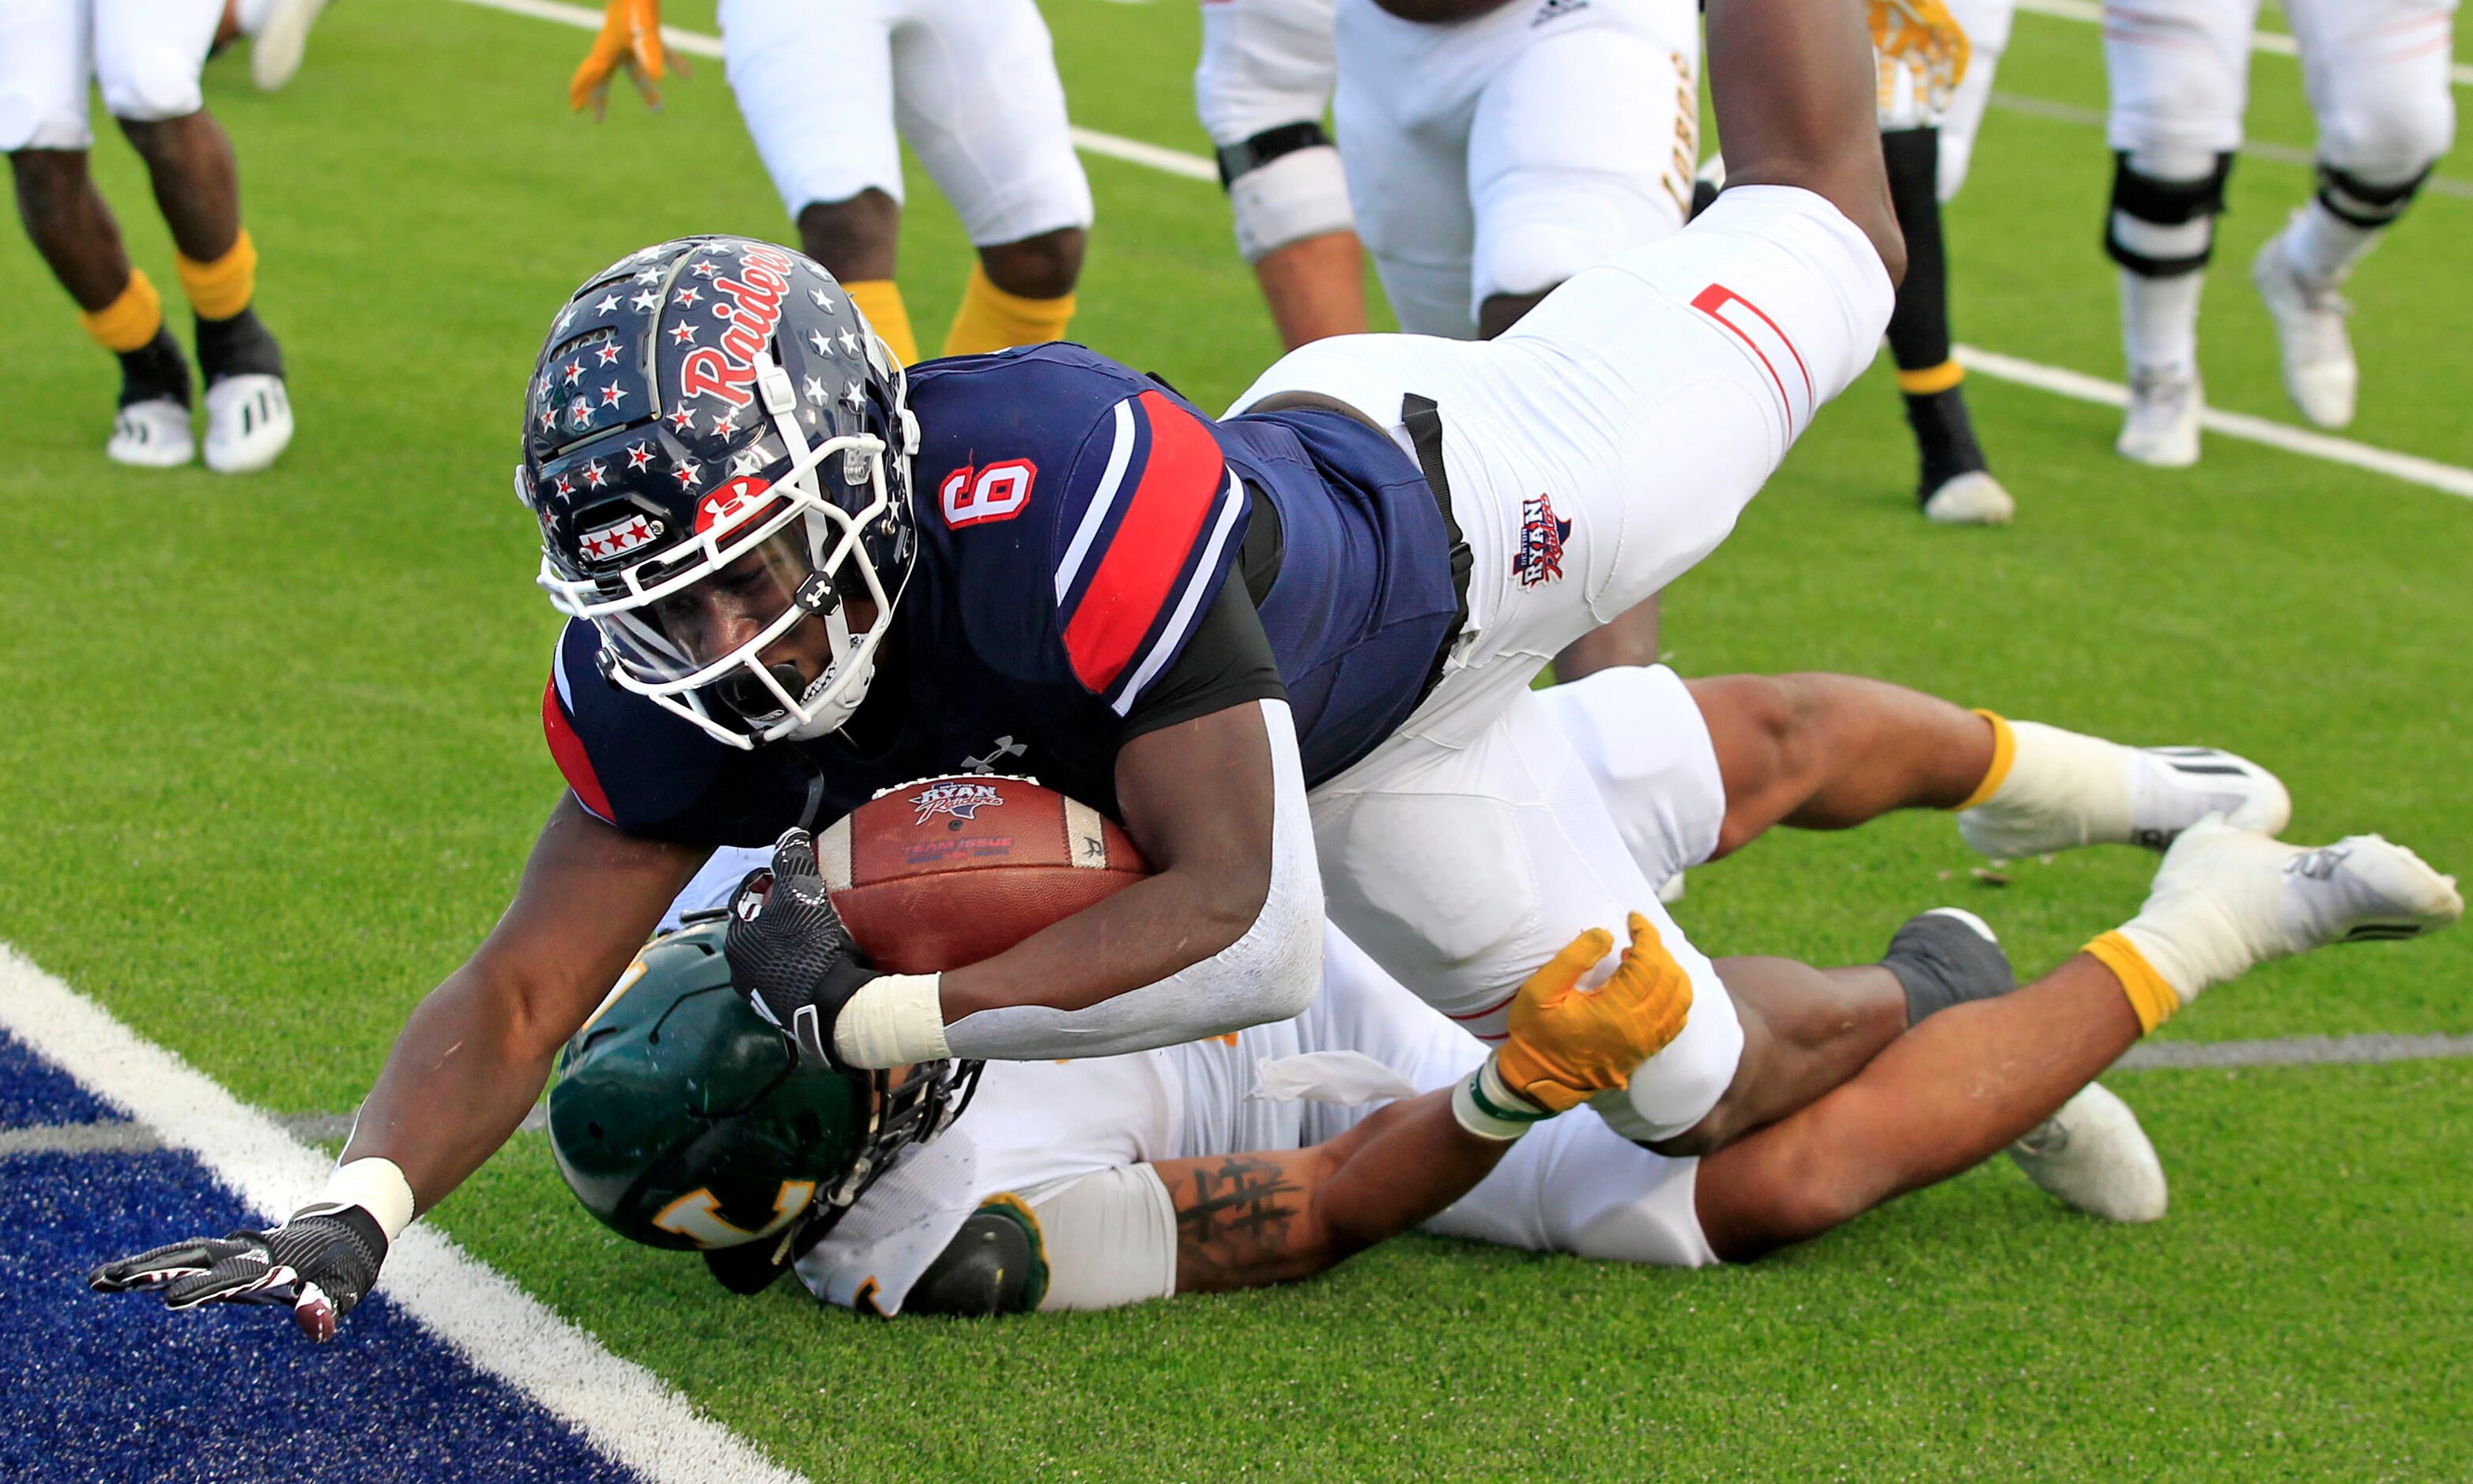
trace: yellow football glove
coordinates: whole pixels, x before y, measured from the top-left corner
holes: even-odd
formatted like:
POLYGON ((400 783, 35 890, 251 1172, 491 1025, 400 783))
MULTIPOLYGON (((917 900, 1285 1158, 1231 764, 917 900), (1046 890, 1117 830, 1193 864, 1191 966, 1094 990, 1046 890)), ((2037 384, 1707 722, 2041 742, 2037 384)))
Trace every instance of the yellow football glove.
POLYGON ((1525 982, 1510 1007, 1507 1042, 1496 1054, 1497 1068, 1504 1087, 1551 1113, 1565 1112, 1597 1093, 1625 1087, 1633 1069, 1673 1041, 1686 1024, 1693 996, 1689 977, 1663 946, 1655 928, 1639 913, 1628 917, 1629 944, 1614 975, 1595 991, 1580 991, 1577 983, 1612 947, 1612 935, 1599 928, 1584 932, 1525 982))
MULTIPOLYGON (((570 109, 580 111, 589 105, 597 120, 603 117, 612 74, 623 66, 648 107, 657 110, 661 103, 659 84, 670 68, 661 37, 659 0, 609 0, 603 26, 591 49, 570 80, 570 109)), ((689 73, 683 60, 677 69, 682 78, 689 73)))
POLYGON ((1879 73, 1880 106, 1885 114, 1890 110, 1900 72, 1911 77, 1913 88, 1930 120, 1946 110, 1951 93, 1966 74, 1972 47, 1963 30, 1941 0, 1867 0, 1867 12, 1879 73))

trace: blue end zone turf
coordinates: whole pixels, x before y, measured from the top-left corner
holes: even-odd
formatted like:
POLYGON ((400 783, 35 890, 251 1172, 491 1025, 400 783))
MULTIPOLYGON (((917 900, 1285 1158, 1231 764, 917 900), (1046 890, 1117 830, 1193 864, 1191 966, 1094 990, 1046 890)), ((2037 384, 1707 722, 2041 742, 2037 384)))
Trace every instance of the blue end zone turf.
MULTIPOLYGON (((522 1395, 466 1362, 380 1296, 356 1308, 328 1346, 307 1344, 279 1306, 174 1314, 145 1296, 102 1297, 87 1292, 82 1275, 94 1263, 165 1241, 259 1224, 189 1156, 160 1153, 0 1155, 0 1478, 13 1481, 619 1481, 636 1479, 522 1395)), ((16 1125, 71 1123, 108 1115, 100 1104, 19 1044, 0 1037, 0 1121, 16 1125)))
POLYGON ((36 1056, 31 1049, 6 1032, 0 1032, 0 1128, 116 1119, 119 1115, 55 1066, 36 1056))

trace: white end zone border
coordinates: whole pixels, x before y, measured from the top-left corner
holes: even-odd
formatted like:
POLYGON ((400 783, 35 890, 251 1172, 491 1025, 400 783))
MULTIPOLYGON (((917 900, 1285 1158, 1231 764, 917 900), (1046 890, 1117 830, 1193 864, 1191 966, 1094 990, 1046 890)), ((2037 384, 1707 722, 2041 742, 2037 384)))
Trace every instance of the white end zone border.
MULTIPOLYGON (((428 1226, 415 1224, 393 1247, 380 1284, 391 1300, 471 1363, 515 1386, 613 1460, 660 1484, 800 1484, 803 1477, 780 1467, 750 1443, 697 1411, 683 1396, 643 1367, 620 1358, 428 1226)), ((283 1213, 316 1194, 331 1165, 328 1158, 168 1051, 142 1037, 5 943, 0 943, 0 1028, 5 1028, 97 1095, 156 1131, 167 1146, 187 1151, 259 1213, 283 1213)), ((276 1315, 252 1312, 205 1319, 283 1323, 276 1315)))

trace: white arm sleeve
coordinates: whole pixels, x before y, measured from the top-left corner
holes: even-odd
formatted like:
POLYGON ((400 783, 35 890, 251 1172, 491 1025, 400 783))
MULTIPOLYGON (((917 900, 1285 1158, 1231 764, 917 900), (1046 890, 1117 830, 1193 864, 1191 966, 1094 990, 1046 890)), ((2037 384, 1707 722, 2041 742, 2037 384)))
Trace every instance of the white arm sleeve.
POLYGON ((1070 1012, 1045 1006, 1014 1006, 976 1012, 946 1026, 946 1040, 954 1057, 1021 1061, 1107 1056, 1171 1045, 1292 1017, 1309 1005, 1320 982, 1324 906, 1300 760, 1289 709, 1284 701, 1259 701, 1272 757, 1274 802, 1271 875, 1268 891, 1253 923, 1230 946, 1162 980, 1070 1012))
POLYGON ((1041 1310, 1107 1308, 1170 1296, 1175 1292, 1177 1258, 1176 1218, 1170 1197, 1152 1164, 1118 1166, 1065 1181, 1029 1195, 1026 1202, 1037 1223, 1049 1274, 1041 1310))

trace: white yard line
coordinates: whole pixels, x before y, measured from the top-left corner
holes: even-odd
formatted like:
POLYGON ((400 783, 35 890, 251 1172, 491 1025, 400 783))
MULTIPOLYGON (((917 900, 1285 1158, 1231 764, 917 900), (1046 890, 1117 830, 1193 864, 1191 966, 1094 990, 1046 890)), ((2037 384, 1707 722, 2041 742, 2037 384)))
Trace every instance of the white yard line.
MULTIPOLYGON (((2101 25, 2102 6, 2090 0, 2016 0, 2017 11, 2052 17, 2101 25)), ((2287 34, 2258 30, 2253 33, 2252 49, 2259 52, 2285 57, 2298 57, 2296 38, 2287 34)), ((2458 86, 2473 85, 2473 66, 2456 64, 2451 67, 2451 80, 2458 86)))
MULTIPOLYGON (((2465 498, 2473 498, 2473 470, 2396 452, 2252 416, 2207 407, 2201 414, 2201 425, 2210 432, 2268 445, 2308 457, 2371 471, 2465 498)), ((1970 371, 2029 386, 2069 398, 2118 408, 2127 405, 2128 392, 2122 384, 1971 347, 1958 346, 1956 356, 1970 371)))
MULTIPOLYGON (((641 1366, 622 1359, 427 1225, 415 1225, 393 1246, 381 1283, 391 1300, 473 1364, 519 1389, 615 1461, 660 1484, 798 1484, 800 1476, 780 1468, 749 1442, 702 1414, 678 1392, 641 1366)), ((188 1152, 261 1215, 287 1213, 322 1186, 331 1161, 260 1110, 247 1105, 170 1051, 146 1040, 5 943, 0 943, 0 1024, 98 1096, 152 1129, 166 1146, 188 1152)), ((280 1323, 263 1312, 187 1317, 184 1322, 280 1323)), ((165 1241, 193 1233, 162 1233, 165 1241)))
MULTIPOLYGON (((2473 499, 2473 471, 2309 431, 2256 417, 2210 409, 2202 415, 2203 425, 2211 432, 2382 474, 2473 499)), ((2077 399, 2117 407, 2125 405, 2126 390, 2119 384, 1990 351, 1961 347, 1958 358, 1976 371, 2077 399)), ((1216 164, 1206 156, 1077 127, 1071 132, 1076 146, 1086 151, 1199 181, 1217 181, 1216 164)), ((601 26, 601 13, 563 0, 462 0, 468 4, 595 32, 601 26)), ((664 40, 680 51, 709 57, 721 55, 719 37, 664 26, 664 40)), ((2074 0, 2023 0, 2020 8, 2078 20, 2098 18, 2098 7, 2074 0)))

